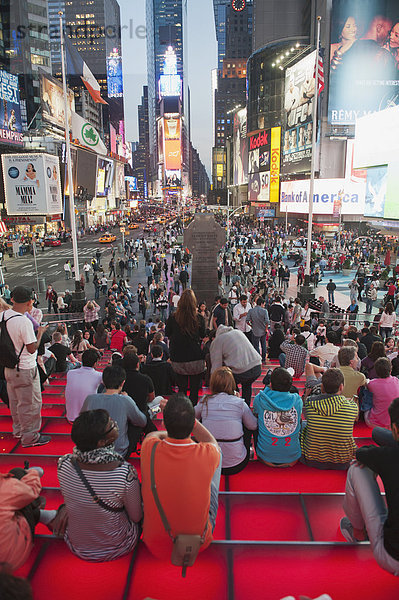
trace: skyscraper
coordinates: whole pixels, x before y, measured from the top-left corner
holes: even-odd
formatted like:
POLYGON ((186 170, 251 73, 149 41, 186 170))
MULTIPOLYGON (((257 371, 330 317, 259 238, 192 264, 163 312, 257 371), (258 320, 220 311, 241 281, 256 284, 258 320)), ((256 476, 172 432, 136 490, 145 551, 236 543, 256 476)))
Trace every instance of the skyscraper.
MULTIPOLYGON (((123 86, 121 64, 122 59, 121 36, 120 9, 117 0, 76 0, 65 2, 65 25, 67 34, 100 85, 102 97, 109 103, 103 106, 103 119, 105 139, 110 140, 111 132, 115 130, 117 135, 124 143, 124 119, 123 96, 123 86), (119 61, 119 91, 114 93, 110 75, 109 60, 119 61)), ((80 88, 82 83, 79 76, 75 82, 80 88)), ((52 4, 59 4, 59 1, 48 0, 52 4)), ((73 83, 70 78, 69 83, 73 83)))
POLYGON ((253 6, 252 0, 214 0, 215 27, 218 46, 218 67, 217 88, 214 92, 214 153, 213 164, 219 173, 213 171, 213 182, 214 188, 222 188, 226 187, 225 167, 223 174, 221 165, 226 163, 226 156, 225 156, 227 140, 233 133, 233 113, 239 107, 246 106, 246 62, 252 52, 253 6))
POLYGON ((22 102, 26 105, 26 117, 28 125, 32 122, 33 127, 38 127, 40 123, 37 111, 40 106, 40 80, 38 70, 39 68, 51 73, 51 61, 48 23, 47 0, 13 0, 3 11, 3 16, 9 22, 9 27, 3 28, 5 45, 4 52, 4 67, 10 72, 19 76, 22 102))
POLYGON ((151 166, 152 175, 156 174, 158 161, 157 138, 157 119, 161 114, 161 106, 159 100, 159 85, 160 77, 164 71, 165 55, 169 48, 173 48, 176 58, 177 75, 181 78, 182 83, 181 102, 183 163, 188 162, 188 151, 189 121, 186 49, 185 39, 187 16, 187 0, 147 0, 146 11, 147 33, 147 57, 148 91, 149 131, 149 148, 152 161, 151 166))
POLYGON ((61 76, 61 55, 59 31, 59 12, 63 11, 63 22, 65 25, 65 0, 48 0, 48 15, 50 38, 51 61, 52 65, 52 74, 55 76, 61 76))
POLYGON ((141 103, 138 107, 138 119, 139 141, 133 153, 133 175, 137 178, 138 190, 144 199, 147 195, 147 185, 149 170, 149 166, 150 162, 149 158, 149 125, 148 102, 148 87, 143 85, 143 94, 141 99, 141 103))

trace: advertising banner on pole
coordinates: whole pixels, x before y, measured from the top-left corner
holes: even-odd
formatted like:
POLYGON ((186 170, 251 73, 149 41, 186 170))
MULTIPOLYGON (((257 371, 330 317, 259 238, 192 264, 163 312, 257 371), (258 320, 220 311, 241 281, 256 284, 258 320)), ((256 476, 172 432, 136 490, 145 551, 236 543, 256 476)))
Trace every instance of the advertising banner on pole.
POLYGON ((286 69, 285 84, 285 120, 282 167, 282 172, 286 174, 293 173, 300 173, 310 171, 311 165, 313 121, 312 114, 315 91, 315 72, 316 50, 294 65, 286 69))
POLYGON ((399 104, 399 72, 398 68, 399 26, 399 4, 397 0, 333 0, 331 23, 331 33, 328 119, 331 124, 349 125, 354 124, 357 118, 399 104))
POLYGON ((62 213, 62 198, 60 181, 59 160, 57 156, 46 154, 4 154, 2 158, 2 162, 7 214, 9 215, 48 215, 62 213))
POLYGON ((237 112, 234 116, 233 139, 234 163, 233 181, 234 185, 242 185, 248 183, 248 149, 247 126, 247 112, 246 108, 237 112))

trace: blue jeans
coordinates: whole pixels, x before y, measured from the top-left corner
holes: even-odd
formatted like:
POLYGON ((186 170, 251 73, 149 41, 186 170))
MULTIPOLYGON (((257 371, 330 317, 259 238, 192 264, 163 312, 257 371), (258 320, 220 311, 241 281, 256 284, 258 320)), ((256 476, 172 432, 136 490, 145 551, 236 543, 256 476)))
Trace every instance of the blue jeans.
POLYGON ((343 504, 344 510, 352 525, 356 529, 361 529, 366 528, 374 557, 381 568, 391 573, 396 576, 399 576, 399 561, 395 560, 385 549, 384 544, 384 526, 387 516, 387 510, 385 502, 381 495, 380 489, 372 471, 368 467, 362 468, 354 464, 348 470, 344 502, 343 504))
POLYGON ((391 337, 392 336, 392 327, 380 327, 380 334, 383 342, 386 338, 391 337))
POLYGON ((253 333, 252 342, 254 347, 256 351, 260 353, 262 357, 262 361, 265 361, 266 357, 267 350, 266 347, 266 333, 261 336, 255 336, 253 333), (259 350, 259 342, 261 346, 261 353, 259 350))
POLYGON ((285 368, 286 360, 286 355, 285 353, 281 353, 278 358, 280 365, 283 368, 285 368))
POLYGON ((334 291, 328 291, 328 301, 331 303, 335 304, 334 293, 334 291))
POLYGON ((371 314, 373 307, 373 305, 374 301, 368 298, 366 298, 366 314, 371 314))
POLYGON ((220 482, 221 473, 222 465, 222 456, 220 456, 219 464, 215 471, 211 481, 210 492, 209 520, 212 527, 212 531, 214 530, 215 526, 218 509, 218 498, 220 482))

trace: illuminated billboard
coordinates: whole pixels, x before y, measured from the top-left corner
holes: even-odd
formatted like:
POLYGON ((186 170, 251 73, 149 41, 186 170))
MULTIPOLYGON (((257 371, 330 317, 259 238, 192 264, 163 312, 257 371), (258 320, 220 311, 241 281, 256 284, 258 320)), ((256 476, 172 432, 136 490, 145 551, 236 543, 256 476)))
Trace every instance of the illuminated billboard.
POLYGON ((129 193, 136 192, 138 191, 137 180, 137 178, 132 176, 125 176, 125 181, 126 181, 128 185, 128 189, 129 193))
POLYGON ((181 97, 182 86, 181 79, 180 75, 161 75, 159 79, 159 94, 161 98, 170 96, 175 97, 181 97))
POLYGON ((248 155, 248 200, 252 202, 268 202, 270 197, 270 174, 271 130, 263 130, 250 135, 248 139, 249 146, 248 155))
POLYGON ((163 159, 165 170, 172 171, 180 171, 181 169, 182 158, 181 153, 181 126, 180 117, 177 115, 168 115, 163 120, 164 152, 163 150, 164 160, 163 159))
POLYGON ((367 212, 366 216, 382 216, 389 219, 399 219, 397 192, 399 188, 399 139, 398 135, 399 123, 399 106, 395 106, 382 111, 359 118, 356 123, 355 149, 353 163, 355 168, 365 169, 367 173, 367 197, 366 202, 367 212))
POLYGON ((107 68, 107 93, 108 97, 113 98, 118 98, 123 97, 123 81, 122 62, 122 58, 119 54, 117 49, 114 49, 110 56, 106 58, 107 68))
POLYGON ((101 158, 98 157, 97 162, 96 192, 96 196, 103 197, 108 196, 112 186, 114 171, 114 164, 112 160, 101 158))
POLYGON ((169 117, 165 117, 164 122, 165 140, 180 140, 180 116, 171 116, 169 117))
POLYGON ((282 173, 301 172, 311 171, 311 156, 313 121, 312 117, 313 103, 315 92, 315 80, 314 76, 316 56, 316 50, 294 65, 286 69, 285 82, 285 117, 282 169, 282 173))
POLYGON ((181 177, 181 171, 179 170, 165 170, 165 187, 170 189, 177 188, 181 188, 182 184, 181 177))
MULTIPOLYGON (((39 69, 41 86, 41 99, 42 115, 43 119, 53 124, 62 129, 65 129, 65 108, 62 83, 39 69)), ((71 111, 75 111, 75 101, 73 91, 68 89, 68 103, 70 127, 72 126, 71 119, 71 111)))
POLYGON ((233 181, 234 185, 242 185, 248 183, 248 149, 247 126, 247 111, 245 107, 234 115, 233 140, 234 164, 233 181))
POLYGON ((271 132, 270 164, 270 202, 279 202, 280 182, 280 173, 281 151, 281 127, 272 127, 271 132))
POLYGON ((62 199, 60 179, 59 161, 58 156, 50 155, 44 154, 2 154, 2 160, 3 174, 6 203, 7 215, 49 215, 62 213, 62 199))
POLYGON ((20 102, 18 76, 9 73, 5 71, 0 71, 0 142, 13 145, 23 145, 23 140, 20 109, 20 102))
POLYGON ((398 41, 399 37, 399 5, 397 0, 333 0, 331 23, 329 94, 328 121, 332 124, 354 124, 357 118, 373 112, 377 112, 399 103, 398 41))
MULTIPOLYGON (((342 215, 363 215, 365 204, 365 184, 361 182, 358 183, 350 182, 344 179, 315 179, 313 213, 319 215, 333 215, 334 209, 334 205, 339 198, 342 198, 342 215)), ((309 214, 310 179, 302 180, 287 181, 281 183, 281 192, 280 211, 283 213, 287 212, 301 214, 309 214)))

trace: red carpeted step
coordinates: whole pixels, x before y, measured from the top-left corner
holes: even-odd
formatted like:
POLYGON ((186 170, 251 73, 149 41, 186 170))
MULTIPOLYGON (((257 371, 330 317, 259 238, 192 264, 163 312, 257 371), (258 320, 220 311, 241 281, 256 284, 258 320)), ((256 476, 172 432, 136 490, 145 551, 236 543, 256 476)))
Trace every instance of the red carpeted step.
MULTIPOLYGON (((36 538, 34 544, 32 551, 27 560, 21 567, 12 573, 17 576, 26 578, 29 574, 29 573, 37 558, 43 547, 48 544, 47 540, 43 538, 36 538)), ((46 531, 49 533, 49 530, 46 531)))
POLYGON ((31 455, 0 455, 0 472, 5 473, 9 472, 12 468, 17 467, 24 468, 24 463, 26 459, 30 466, 41 466, 44 470, 44 474, 41 480, 42 486, 57 487, 59 486, 57 475, 57 465, 58 457, 47 457, 31 455))
MULTIPOLYGON (((43 397, 43 403, 41 413, 42 417, 49 416, 62 416, 65 410, 65 402, 63 398, 62 401, 58 399, 62 397, 57 397, 57 399, 53 404, 53 401, 43 397)), ((0 416, 10 416, 10 410, 7 406, 0 403, 0 416)))
POLYGON ((73 555, 63 541, 54 539, 50 543, 41 560, 38 568, 31 581, 34 593, 34 597, 43 600, 60 600, 64 599, 77 600, 84 598, 88 600, 108 600, 113 599, 118 600, 122 598, 132 554, 131 553, 115 561, 99 563, 93 563, 82 560, 73 555))
POLYGON ((70 435, 72 425, 67 421, 65 417, 57 419, 48 419, 43 421, 43 425, 41 431, 46 434, 59 433, 66 434, 70 435))
POLYGON ((23 448, 21 444, 16 448, 15 453, 18 454, 30 454, 38 456, 42 455, 59 456, 72 452, 73 447, 74 445, 69 435, 59 434, 61 435, 55 435, 53 434, 49 443, 44 446, 38 446, 23 448))
POLYGON ((13 431, 13 427, 11 415, 1 415, 0 418, 0 431, 3 432, 11 432, 13 431))
POLYGON ((371 438, 373 428, 368 427, 366 423, 363 421, 359 421, 355 423, 354 428, 354 436, 357 437, 367 437, 371 438))
POLYGON ((344 515, 343 506, 344 495, 304 495, 303 497, 307 511, 309 521, 315 541, 337 541, 342 542, 344 540, 339 527, 340 520, 344 515))
POLYGON ((246 468, 240 473, 229 477, 229 491, 236 491, 267 492, 301 492, 316 493, 321 491, 326 492, 343 492, 345 487, 346 475, 346 471, 326 471, 308 467, 300 463, 290 468, 272 468, 256 461, 250 461, 246 468))
POLYGON ((18 439, 14 438, 12 434, 13 433, 8 432, 6 433, 0 433, 0 453, 9 453, 18 443, 18 439))
POLYGON ((398 579, 378 567, 368 544, 354 546, 349 544, 341 546, 323 546, 313 547, 305 546, 285 547, 277 545, 262 547, 238 547, 233 550, 235 600, 248 600, 248 598, 267 598, 267 600, 278 600, 286 596, 293 596, 297 599, 301 594, 313 598, 327 592, 334 600, 373 600, 377 599, 390 600, 398 600, 398 579))
POLYGON ((134 567, 131 585, 126 600, 143 600, 147 598, 153 598, 157 600, 227 600, 227 562, 224 554, 216 547, 212 546, 198 556, 194 567, 188 568, 186 578, 181 577, 181 568, 171 565, 170 561, 160 561, 154 558, 142 543, 139 548, 134 567))
POLYGON ((42 395, 42 400, 43 404, 60 404, 65 405, 65 398, 64 394, 55 393, 47 392, 43 392, 42 395))
POLYGON ((224 502, 230 504, 230 527, 232 540, 249 540, 310 541, 310 538, 300 500, 299 495, 285 496, 281 495, 269 496, 243 496, 224 497, 224 502))

